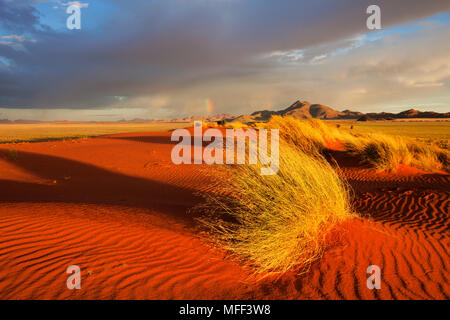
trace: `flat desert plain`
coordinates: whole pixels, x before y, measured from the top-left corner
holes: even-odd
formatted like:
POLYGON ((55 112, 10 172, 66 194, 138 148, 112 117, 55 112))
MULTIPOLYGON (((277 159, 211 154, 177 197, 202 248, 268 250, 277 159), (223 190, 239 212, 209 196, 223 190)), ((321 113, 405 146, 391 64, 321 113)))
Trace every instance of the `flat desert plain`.
POLYGON ((170 141, 170 132, 115 134, 86 139, 0 145, 0 299, 450 299, 449 219, 450 177, 447 173, 426 173, 406 167, 395 173, 382 173, 361 165, 338 150, 330 150, 342 169, 341 175, 348 180, 354 191, 353 205, 359 217, 339 227, 339 244, 328 248, 322 258, 315 262, 307 273, 300 275, 288 272, 280 277, 254 281, 249 270, 214 247, 197 229, 195 215, 186 212, 202 200, 195 193, 215 189, 217 184, 212 167, 205 165, 173 165, 170 156, 174 143, 170 141), (366 269, 371 265, 377 265, 382 269, 380 290, 368 290, 366 269), (81 269, 81 290, 69 290, 66 285, 68 276, 66 268, 77 264, 81 269))

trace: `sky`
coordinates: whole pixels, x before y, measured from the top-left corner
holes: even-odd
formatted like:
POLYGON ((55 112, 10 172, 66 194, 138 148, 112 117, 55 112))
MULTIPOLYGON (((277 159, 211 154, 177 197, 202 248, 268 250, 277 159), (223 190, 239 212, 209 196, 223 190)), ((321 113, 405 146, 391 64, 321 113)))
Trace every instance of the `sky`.
POLYGON ((108 121, 139 118, 157 119, 226 113, 238 115, 264 109, 273 110, 284 109, 297 100, 324 104, 339 110, 349 109, 364 112, 399 112, 410 108, 450 113, 450 0, 359 0, 323 0, 319 1, 277 0, 98 0, 75 1, 55 0, 0 0, 0 118, 41 120, 108 121), (377 4, 381 10, 382 30, 369 30, 366 25, 368 5, 377 4), (81 9, 81 29, 69 30, 66 25, 68 6, 78 4, 81 9))

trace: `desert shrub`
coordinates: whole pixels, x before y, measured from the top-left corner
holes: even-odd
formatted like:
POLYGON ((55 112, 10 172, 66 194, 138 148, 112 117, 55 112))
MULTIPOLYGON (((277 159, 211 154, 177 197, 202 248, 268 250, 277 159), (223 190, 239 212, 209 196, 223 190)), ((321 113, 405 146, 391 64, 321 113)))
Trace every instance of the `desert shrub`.
POLYGON ((216 244, 243 262, 259 275, 281 274, 289 270, 305 271, 311 263, 321 256, 326 245, 325 236, 339 223, 354 216, 350 207, 350 194, 348 186, 339 176, 336 170, 321 156, 317 154, 312 155, 292 148, 285 144, 280 144, 279 169, 277 175, 265 176, 260 175, 260 165, 248 165, 222 166, 224 175, 220 194, 203 194, 206 202, 197 206, 193 211, 200 211, 205 215, 198 220, 216 244))

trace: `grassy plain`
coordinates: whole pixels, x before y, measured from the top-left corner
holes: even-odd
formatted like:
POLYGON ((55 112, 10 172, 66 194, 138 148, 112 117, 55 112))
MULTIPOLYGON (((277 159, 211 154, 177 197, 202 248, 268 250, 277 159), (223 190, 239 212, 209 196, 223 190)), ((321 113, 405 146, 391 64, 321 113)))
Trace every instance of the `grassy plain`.
POLYGON ((357 133, 379 133, 393 135, 398 135, 421 139, 450 139, 450 121, 419 121, 415 122, 411 121, 371 121, 367 122, 345 121, 325 121, 329 124, 337 124, 341 125, 341 128, 350 130, 350 127, 353 126, 353 130, 357 133))
POLYGON ((0 143, 29 142, 36 142, 54 140, 63 140, 70 139, 85 138, 109 134, 133 132, 148 132, 167 131, 173 129, 185 127, 189 126, 189 123, 153 122, 147 123, 50 123, 28 124, 0 124, 0 143))

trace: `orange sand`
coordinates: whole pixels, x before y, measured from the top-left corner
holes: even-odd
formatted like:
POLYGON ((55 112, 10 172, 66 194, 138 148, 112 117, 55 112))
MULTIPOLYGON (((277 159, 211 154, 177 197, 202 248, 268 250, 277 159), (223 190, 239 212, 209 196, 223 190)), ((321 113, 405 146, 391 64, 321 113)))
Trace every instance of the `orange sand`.
POLYGON ((170 133, 134 133, 106 136, 92 139, 0 146, 0 299, 450 299, 449 216, 450 176, 445 174, 423 174, 403 168, 399 174, 379 174, 336 155, 336 159, 343 165, 343 174, 356 190, 354 207, 363 217, 341 227, 342 246, 331 247, 306 275, 287 274, 277 280, 268 279, 255 283, 248 279, 249 273, 237 263, 225 258, 223 254, 213 249, 196 231, 194 219, 185 211, 201 200, 194 193, 199 190, 213 190, 215 181, 205 172, 205 166, 191 165, 174 166, 170 159, 170 133), (372 264, 380 265, 382 272, 382 290, 369 290, 366 286, 366 268, 372 264), (75 264, 82 268, 82 290, 66 289, 66 267, 75 264), (19 150, 18 159, 5 155, 7 149, 19 150))

